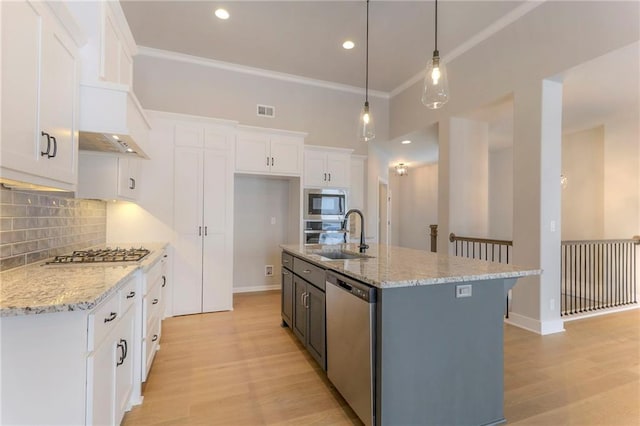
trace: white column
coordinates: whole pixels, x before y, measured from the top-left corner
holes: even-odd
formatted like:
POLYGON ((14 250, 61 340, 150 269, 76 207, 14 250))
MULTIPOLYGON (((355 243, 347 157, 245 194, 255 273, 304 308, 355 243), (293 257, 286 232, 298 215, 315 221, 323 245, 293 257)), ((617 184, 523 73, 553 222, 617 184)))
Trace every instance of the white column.
POLYGON ((531 83, 516 90, 514 96, 514 220, 513 233, 514 251, 513 264, 543 269, 543 275, 519 279, 513 291, 512 309, 508 322, 541 334, 548 334, 563 331, 563 322, 560 317, 560 313, 561 191, 560 181, 561 167, 562 113, 562 83, 548 80, 531 83))

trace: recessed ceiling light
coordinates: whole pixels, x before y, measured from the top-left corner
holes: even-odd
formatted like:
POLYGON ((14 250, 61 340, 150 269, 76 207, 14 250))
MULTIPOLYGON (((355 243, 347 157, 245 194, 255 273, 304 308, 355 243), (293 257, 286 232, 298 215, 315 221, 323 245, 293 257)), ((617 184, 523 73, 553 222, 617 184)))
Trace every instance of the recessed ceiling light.
POLYGON ((403 144, 409 144, 413 141, 409 140, 404 140, 400 142, 403 144))
POLYGON ((215 11, 215 15, 220 19, 225 20, 229 18, 230 16, 227 10, 223 9, 224 8, 220 8, 216 10, 215 11))
POLYGON ((353 41, 349 40, 345 41, 342 46, 344 47, 342 48, 349 50, 353 48, 354 48, 355 45, 353 41))

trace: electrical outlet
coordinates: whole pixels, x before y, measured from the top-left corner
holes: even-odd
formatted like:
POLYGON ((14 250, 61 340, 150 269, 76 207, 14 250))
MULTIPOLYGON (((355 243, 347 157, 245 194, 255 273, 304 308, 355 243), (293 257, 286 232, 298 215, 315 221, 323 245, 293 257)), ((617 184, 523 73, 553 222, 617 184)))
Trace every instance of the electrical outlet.
POLYGON ((472 297, 472 287, 471 283, 466 285, 457 285, 456 288, 456 298, 472 297))
POLYGON ((265 276, 270 277, 268 276, 273 276, 273 265, 265 265, 265 276))

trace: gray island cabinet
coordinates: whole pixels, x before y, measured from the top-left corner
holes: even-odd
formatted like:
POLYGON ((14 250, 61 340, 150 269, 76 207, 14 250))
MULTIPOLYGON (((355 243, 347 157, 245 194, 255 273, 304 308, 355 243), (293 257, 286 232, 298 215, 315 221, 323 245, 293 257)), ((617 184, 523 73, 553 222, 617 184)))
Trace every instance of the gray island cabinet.
MULTIPOLYGON (((540 274, 539 270, 499 264, 391 246, 372 245, 366 258, 351 256, 358 253, 357 244, 345 244, 334 246, 283 245, 283 258, 293 263, 303 261, 320 269, 332 271, 375 288, 377 302, 375 306, 372 385, 372 418, 375 425, 490 425, 504 423, 503 404, 503 323, 506 292, 514 286, 518 277, 540 274), (342 252, 351 259, 336 259, 342 252)), ((295 311, 295 293, 283 289, 283 322, 289 325, 285 312, 295 311), (294 303, 293 308, 284 306, 288 303, 294 303)), ((326 321, 331 321, 331 309, 327 304, 326 321)))

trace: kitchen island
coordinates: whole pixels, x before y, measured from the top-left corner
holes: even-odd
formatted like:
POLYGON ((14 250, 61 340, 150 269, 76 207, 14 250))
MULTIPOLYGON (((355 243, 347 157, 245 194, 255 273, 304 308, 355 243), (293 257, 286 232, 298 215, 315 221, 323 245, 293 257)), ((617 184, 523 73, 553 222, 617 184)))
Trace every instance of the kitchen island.
MULTIPOLYGON (((336 275, 356 280, 374 288, 376 302, 373 322, 372 369, 372 425, 485 425, 505 423, 503 412, 503 322, 506 292, 514 286, 518 277, 540 274, 540 270, 500 264, 384 245, 374 245, 361 257, 355 244, 332 246, 283 245, 283 258, 291 256, 295 270, 296 262, 312 264, 336 275), (350 259, 331 259, 344 256, 350 259)), ((327 297, 326 324, 330 324, 333 310, 327 297)), ((327 347, 327 372, 331 378, 331 347, 327 347)), ((303 298, 303 306, 309 310, 309 301, 303 298)))

